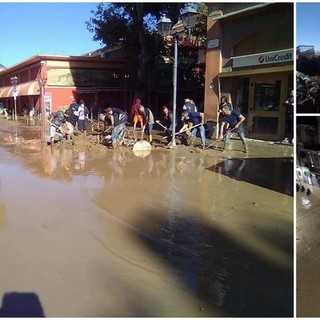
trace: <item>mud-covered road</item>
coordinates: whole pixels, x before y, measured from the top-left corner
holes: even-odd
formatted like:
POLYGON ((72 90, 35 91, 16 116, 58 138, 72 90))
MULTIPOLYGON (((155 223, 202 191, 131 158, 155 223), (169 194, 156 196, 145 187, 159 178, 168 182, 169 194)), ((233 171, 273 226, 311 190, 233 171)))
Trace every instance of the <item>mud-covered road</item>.
POLYGON ((314 188, 307 184, 299 182, 299 184, 311 189, 311 195, 307 195, 306 192, 296 192, 296 209, 297 213, 296 224, 297 228, 296 237, 297 267, 297 278, 296 282, 297 290, 297 317, 319 317, 320 315, 319 297, 320 297, 318 288, 319 278, 320 249, 319 232, 320 219, 319 215, 320 197, 320 193, 317 187, 314 188))
POLYGON ((0 264, 0 315, 12 315, 21 309, 33 316, 42 315, 49 317, 120 317, 135 316, 161 317, 264 316, 293 316, 293 169, 292 146, 280 145, 250 140, 248 154, 242 153, 239 140, 232 141, 233 151, 222 152, 218 149, 201 150, 180 146, 174 149, 154 148, 146 158, 136 157, 130 148, 121 147, 116 150, 107 150, 97 146, 82 148, 78 145, 64 144, 51 147, 40 143, 39 127, 21 122, 16 128, 12 121, 0 120, 0 264))

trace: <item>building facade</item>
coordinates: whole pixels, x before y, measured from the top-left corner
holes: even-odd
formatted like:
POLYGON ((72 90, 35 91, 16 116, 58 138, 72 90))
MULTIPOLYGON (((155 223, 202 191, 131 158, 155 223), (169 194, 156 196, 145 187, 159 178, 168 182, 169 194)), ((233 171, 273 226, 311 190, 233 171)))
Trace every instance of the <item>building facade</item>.
POLYGON ((217 120, 217 111, 221 96, 226 96, 235 108, 239 109, 246 118, 247 137, 266 140, 283 140, 285 131, 285 109, 283 103, 288 95, 290 89, 293 89, 293 73, 294 19, 292 3, 208 3, 207 40, 206 67, 205 100, 204 110, 208 118, 217 120))
POLYGON ((119 59, 103 59, 99 57, 77 57, 50 55, 37 55, 10 68, 4 69, 0 71, 0 103, 9 110, 13 110, 14 100, 13 98, 15 89, 11 83, 11 79, 14 75, 19 79, 16 87, 17 105, 17 114, 22 114, 23 108, 27 105, 31 108, 41 108, 42 101, 45 104, 47 112, 53 112, 61 109, 65 109, 70 105, 73 100, 79 101, 80 99, 84 99, 88 107, 95 105, 100 107, 104 107, 109 104, 118 106, 131 103, 131 98, 125 89, 125 83, 126 79, 123 67, 123 60, 119 59))
POLYGON ((298 60, 300 56, 301 57, 311 58, 315 57, 315 48, 314 46, 306 45, 300 45, 296 47, 296 56, 298 60))

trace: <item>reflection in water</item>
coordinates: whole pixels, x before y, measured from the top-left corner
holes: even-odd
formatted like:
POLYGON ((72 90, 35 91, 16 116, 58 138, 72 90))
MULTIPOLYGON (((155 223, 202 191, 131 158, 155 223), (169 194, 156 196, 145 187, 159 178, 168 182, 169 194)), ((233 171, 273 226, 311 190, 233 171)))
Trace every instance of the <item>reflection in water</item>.
POLYGON ((75 164, 75 169, 84 169, 85 167, 86 157, 86 153, 84 151, 80 151, 78 154, 78 157, 75 164))
MULTIPOLYGON (((173 269, 172 273, 179 277, 188 289, 210 303, 238 316, 291 316, 293 311, 293 297, 292 264, 293 260, 292 235, 292 201, 280 193, 271 197, 266 189, 259 190, 253 185, 245 185, 240 182, 228 179, 204 169, 208 166, 208 159, 200 155, 194 157, 178 154, 154 152, 143 161, 129 157, 122 168, 121 175, 112 175, 112 179, 106 179, 107 186, 92 200, 107 212, 113 214, 117 220, 134 227, 129 229, 153 252, 158 253, 173 269), (288 212, 288 220, 278 218, 281 212, 288 212), (138 171, 143 182, 138 181, 138 171), (237 193, 237 197, 229 196, 237 193)), ((241 162, 239 174, 246 169, 246 161, 241 162)))
POLYGON ((293 158, 259 158, 241 159, 235 158, 237 159, 227 159, 208 169, 216 172, 224 174, 232 178, 254 184, 262 187, 293 196, 292 172, 293 170, 293 158))

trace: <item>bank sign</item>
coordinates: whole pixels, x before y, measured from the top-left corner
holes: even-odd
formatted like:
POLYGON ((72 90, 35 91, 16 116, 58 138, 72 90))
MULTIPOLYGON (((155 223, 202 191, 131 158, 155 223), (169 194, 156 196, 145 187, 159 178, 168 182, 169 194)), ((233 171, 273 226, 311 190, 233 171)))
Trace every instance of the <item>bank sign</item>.
POLYGON ((275 64, 283 63, 293 61, 293 49, 287 49, 285 50, 281 50, 270 52, 255 54, 243 56, 234 57, 232 58, 233 62, 233 67, 235 68, 239 67, 254 66, 260 65, 275 64))

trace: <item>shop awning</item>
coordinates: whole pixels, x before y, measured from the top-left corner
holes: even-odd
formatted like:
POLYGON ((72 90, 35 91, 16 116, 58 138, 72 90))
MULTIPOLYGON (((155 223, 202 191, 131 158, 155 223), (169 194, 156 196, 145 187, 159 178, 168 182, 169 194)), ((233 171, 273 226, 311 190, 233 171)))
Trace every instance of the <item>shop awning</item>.
MULTIPOLYGON (((17 92, 17 96, 22 96, 39 95, 40 93, 40 89, 38 81, 30 81, 32 82, 21 83, 23 84, 18 84, 16 87, 17 92)), ((10 87, 4 87, 0 88, 0 98, 13 97, 13 86, 8 86, 10 87)))
POLYGON ((260 68, 248 69, 235 70, 230 72, 223 72, 218 75, 219 78, 230 77, 242 76, 246 76, 260 74, 274 73, 281 72, 293 72, 293 65, 291 64, 289 65, 288 65, 276 67, 260 68))

